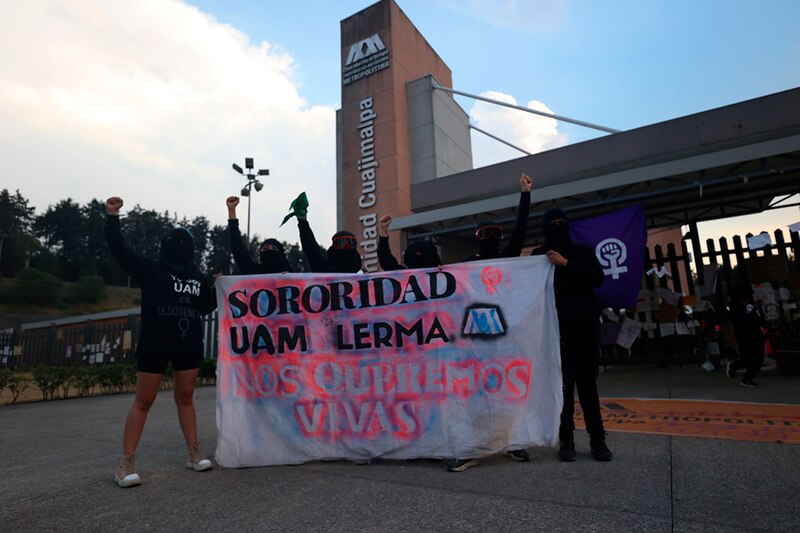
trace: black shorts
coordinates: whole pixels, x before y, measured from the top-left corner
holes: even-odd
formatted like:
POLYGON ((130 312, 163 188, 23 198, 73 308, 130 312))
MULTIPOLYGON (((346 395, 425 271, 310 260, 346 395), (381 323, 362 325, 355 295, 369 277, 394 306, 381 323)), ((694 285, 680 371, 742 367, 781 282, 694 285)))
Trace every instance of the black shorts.
POLYGON ((147 373, 164 374, 166 370, 168 362, 171 362, 173 371, 193 370, 199 368, 203 358, 201 353, 191 354, 174 354, 148 353, 146 354, 137 354, 137 371, 147 373))

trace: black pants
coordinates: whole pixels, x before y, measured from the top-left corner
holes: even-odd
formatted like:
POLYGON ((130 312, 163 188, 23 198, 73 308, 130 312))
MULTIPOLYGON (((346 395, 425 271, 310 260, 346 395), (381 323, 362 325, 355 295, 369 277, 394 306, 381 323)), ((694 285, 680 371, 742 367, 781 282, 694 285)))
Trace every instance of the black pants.
POLYGON ((600 324, 596 323, 586 327, 562 326, 561 337, 561 354, 564 404, 562 409, 559 436, 561 441, 572 439, 574 430, 574 390, 576 385, 587 431, 593 437, 600 437, 604 435, 604 429, 600 411, 599 398, 596 381, 599 368, 600 346, 600 324))
POLYGON ((737 339, 739 351, 738 357, 731 364, 731 368, 734 372, 740 368, 747 367, 742 380, 744 382, 752 380, 763 365, 764 361, 764 340, 759 335, 758 337, 743 339, 737 339))

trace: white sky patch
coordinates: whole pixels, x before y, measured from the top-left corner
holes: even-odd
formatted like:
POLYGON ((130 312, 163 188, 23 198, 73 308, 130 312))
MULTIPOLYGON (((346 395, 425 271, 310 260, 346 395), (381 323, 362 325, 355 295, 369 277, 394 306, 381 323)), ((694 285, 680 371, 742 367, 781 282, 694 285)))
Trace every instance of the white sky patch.
MULTIPOLYGON (((251 233, 299 242, 295 222, 277 229, 293 198, 305 190, 310 201, 309 220, 321 244, 326 245, 335 228, 335 113, 333 107, 309 106, 297 91, 292 75, 292 57, 264 42, 254 46, 244 34, 177 0, 146 0, 131 2, 92 0, 0 2, 0 46, 9 53, 0 54, 0 158, 3 162, 1 188, 20 191, 41 214, 48 206, 69 197, 81 204, 114 195, 123 197, 128 208, 135 205, 192 218, 203 214, 214 224, 227 224, 226 196, 239 193, 246 180, 231 169, 232 162, 244 167, 244 157, 254 157, 257 168, 271 169, 263 190, 252 195, 251 233)), ((246 228, 247 202, 244 197, 238 212, 242 229, 246 228)))
MULTIPOLYGON (((531 153, 536 153, 568 144, 567 138, 558 132, 558 122, 554 119, 537 115, 487 102, 477 100, 469 113, 474 125, 487 132, 531 153)), ((525 154, 483 134, 473 130, 471 134, 472 138, 473 161, 476 168, 525 156, 525 154)), ((481 96, 519 106, 513 97, 499 92, 490 91, 481 93, 481 96)), ((531 100, 524 107, 553 114, 555 113, 542 102, 531 100)))
POLYGON ((566 17, 568 9, 568 0, 437 0, 439 4, 446 8, 499 28, 530 33, 545 33, 556 29, 562 24, 566 17))

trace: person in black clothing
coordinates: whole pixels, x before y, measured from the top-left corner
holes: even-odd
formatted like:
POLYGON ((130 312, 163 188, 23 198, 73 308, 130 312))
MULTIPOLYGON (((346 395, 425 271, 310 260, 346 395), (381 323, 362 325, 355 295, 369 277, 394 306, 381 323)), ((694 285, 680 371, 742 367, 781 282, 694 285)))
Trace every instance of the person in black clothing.
POLYGON ((590 436, 590 446, 593 457, 599 461, 611 461, 612 455, 605 442, 605 433, 601 415, 596 381, 599 368, 600 346, 600 307, 593 289, 600 286, 604 279, 604 273, 592 249, 587 245, 572 242, 569 235, 567 215, 560 209, 550 209, 543 215, 544 245, 534 250, 531 255, 545 255, 555 265, 554 286, 561 343, 561 359, 564 401, 559 432, 560 445, 558 456, 561 461, 571 462, 576 459, 574 440, 574 389, 576 385, 587 431, 590 436))
POLYGON ((120 197, 111 197, 106 202, 107 217, 105 227, 105 235, 111 254, 122 267, 141 286, 141 330, 136 349, 137 367, 136 396, 124 424, 123 455, 115 480, 120 487, 128 487, 140 484, 140 478, 135 472, 135 453, 149 411, 155 399, 168 363, 171 362, 174 373, 174 397, 177 407, 179 421, 188 449, 187 467, 197 471, 212 469, 212 463, 203 456, 199 446, 193 397, 194 388, 203 352, 202 326, 201 315, 211 313, 217 305, 210 281, 199 272, 193 262, 194 246, 191 234, 184 228, 175 228, 162 241, 158 261, 153 261, 139 256, 124 245, 118 213, 124 202, 120 197))
POLYGON ((743 386, 755 387, 759 385, 753 379, 764 363, 765 347, 765 340, 762 332, 763 320, 758 310, 754 305, 752 299, 752 289, 749 284, 741 284, 734 289, 734 297, 735 303, 732 307, 732 316, 734 332, 738 347, 738 357, 733 361, 728 363, 726 373, 731 379, 735 379, 738 369, 745 367, 745 373, 740 383, 743 386))
POLYGON ((307 221, 307 214, 308 202, 305 193, 301 193, 291 204, 292 211, 284 219, 284 223, 293 216, 297 217, 301 243, 301 248, 308 260, 313 273, 356 273, 362 270, 362 259, 357 250, 357 241, 355 235, 348 231, 339 231, 332 236, 332 244, 327 251, 327 257, 324 256, 307 221))
POLYGON ((475 236, 478 246, 478 253, 464 258, 461 262, 510 257, 518 257, 521 253, 524 243, 530 206, 530 195, 532 188, 532 179, 524 173, 520 177, 520 197, 515 226, 507 247, 501 253, 499 249, 503 234, 502 227, 490 221, 483 221, 476 226, 475 236))
POLYGON ((274 238, 264 239, 259 248, 259 263, 254 262, 239 230, 239 221, 235 212, 240 200, 238 196, 229 196, 226 201, 228 212, 228 230, 234 259, 241 272, 246 275, 257 274, 267 274, 282 273, 291 271, 282 243, 274 238))
MULTIPOLYGON (((532 188, 532 179, 523 172, 520 177, 520 197, 515 226, 506 250, 500 251, 500 242, 503 237, 502 227, 491 222, 485 221, 478 224, 475 234, 479 249, 478 253, 464 258, 462 262, 494 259, 520 256, 524 243, 530 206, 530 195, 532 188)), ((478 459, 474 458, 466 459, 452 459, 447 462, 447 469, 452 472, 460 472, 479 464, 478 459)), ((517 450, 508 450, 503 453, 512 460, 522 462, 531 460, 528 453, 524 448, 517 450)))
POLYGON ((392 219, 391 215, 384 215, 379 221, 379 240, 377 253, 380 267, 385 271, 422 268, 434 268, 440 266, 442 263, 436 247, 432 242, 425 240, 419 240, 414 242, 407 247, 404 253, 404 265, 400 264, 391 252, 388 237, 388 228, 392 219))

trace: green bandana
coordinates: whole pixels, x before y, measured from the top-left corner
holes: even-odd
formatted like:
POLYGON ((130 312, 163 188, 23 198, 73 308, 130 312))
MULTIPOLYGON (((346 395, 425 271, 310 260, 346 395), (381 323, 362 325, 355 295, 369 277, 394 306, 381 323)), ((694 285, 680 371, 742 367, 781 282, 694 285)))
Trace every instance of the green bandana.
POLYGON ((291 212, 285 216, 280 226, 282 226, 290 219, 295 216, 300 220, 306 220, 309 203, 305 192, 302 192, 296 199, 292 201, 290 208, 291 212))

